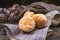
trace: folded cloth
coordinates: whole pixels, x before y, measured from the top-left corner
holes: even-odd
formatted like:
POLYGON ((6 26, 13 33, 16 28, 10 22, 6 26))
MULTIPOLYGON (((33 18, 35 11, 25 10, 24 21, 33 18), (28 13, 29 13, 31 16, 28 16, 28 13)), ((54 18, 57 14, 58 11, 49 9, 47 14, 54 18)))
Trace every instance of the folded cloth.
POLYGON ((41 29, 36 29, 30 33, 25 33, 20 30, 19 31, 18 25, 14 24, 3 24, 6 25, 8 29, 9 29, 11 33, 11 37, 14 38, 16 39, 14 40, 45 40, 47 35, 48 30, 52 22, 52 20, 56 14, 60 14, 59 13, 57 10, 53 10, 55 11, 52 11, 46 14, 48 21, 45 28, 41 29))

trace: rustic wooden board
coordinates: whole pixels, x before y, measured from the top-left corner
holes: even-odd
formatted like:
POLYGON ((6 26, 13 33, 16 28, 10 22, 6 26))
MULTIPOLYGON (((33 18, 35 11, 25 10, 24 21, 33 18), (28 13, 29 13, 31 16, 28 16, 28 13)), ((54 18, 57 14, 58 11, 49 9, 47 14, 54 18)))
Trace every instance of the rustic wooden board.
POLYGON ((5 28, 1 25, 0 26, 0 40, 9 40, 8 36, 7 36, 5 28))

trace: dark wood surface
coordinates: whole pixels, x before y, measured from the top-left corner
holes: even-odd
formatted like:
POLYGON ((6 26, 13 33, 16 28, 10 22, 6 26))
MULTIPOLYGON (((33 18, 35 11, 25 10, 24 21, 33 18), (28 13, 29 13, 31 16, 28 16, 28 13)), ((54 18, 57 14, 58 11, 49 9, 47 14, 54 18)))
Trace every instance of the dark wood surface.
POLYGON ((5 27, 0 26, 0 40, 9 40, 9 39, 4 28, 5 27))
POLYGON ((49 36, 49 38, 48 36, 46 40, 60 40, 60 24, 55 27, 51 27, 51 28, 53 31, 52 35, 49 36))

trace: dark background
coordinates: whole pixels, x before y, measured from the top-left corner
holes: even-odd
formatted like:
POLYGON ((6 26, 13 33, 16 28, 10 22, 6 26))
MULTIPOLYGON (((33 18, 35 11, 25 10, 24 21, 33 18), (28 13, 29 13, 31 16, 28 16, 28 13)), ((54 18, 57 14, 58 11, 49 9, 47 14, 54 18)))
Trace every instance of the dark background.
POLYGON ((16 4, 23 5, 27 5, 34 2, 38 2, 41 1, 54 4, 56 5, 60 5, 60 0, 29 0, 31 1, 27 0, 0 0, 0 7, 8 7, 13 6, 11 5, 18 3, 16 4))

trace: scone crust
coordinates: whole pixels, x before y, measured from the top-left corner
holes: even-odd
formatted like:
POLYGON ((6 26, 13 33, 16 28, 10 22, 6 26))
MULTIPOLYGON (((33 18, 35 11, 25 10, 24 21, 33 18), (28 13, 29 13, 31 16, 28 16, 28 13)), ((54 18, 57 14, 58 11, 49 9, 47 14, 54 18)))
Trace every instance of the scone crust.
POLYGON ((35 14, 35 16, 34 14, 32 18, 35 20, 36 26, 37 28, 41 28, 45 27, 45 26, 47 22, 47 17, 43 14, 35 14))
POLYGON ((31 18, 34 14, 34 12, 33 12, 28 11, 24 13, 24 16, 31 16, 31 18))
POLYGON ((30 17, 26 16, 22 18, 21 18, 19 22, 19 28, 25 32, 29 32, 33 30, 35 27, 35 23, 33 19, 30 17))

